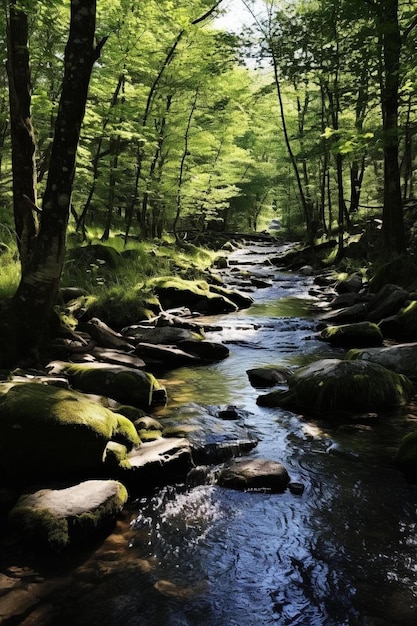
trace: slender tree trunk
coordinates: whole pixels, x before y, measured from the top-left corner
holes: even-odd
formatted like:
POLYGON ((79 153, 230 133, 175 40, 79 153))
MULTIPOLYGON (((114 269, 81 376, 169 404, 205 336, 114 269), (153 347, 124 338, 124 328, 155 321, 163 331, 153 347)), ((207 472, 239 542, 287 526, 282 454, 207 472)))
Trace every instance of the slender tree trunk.
POLYGON ((377 15, 378 30, 382 47, 383 74, 381 90, 382 99, 384 171, 383 218, 382 228, 384 249, 386 254, 401 253, 405 251, 405 239, 401 192, 399 158, 398 107, 400 76, 400 57, 402 42, 398 19, 398 0, 385 0, 380 3, 377 15))
POLYGON ((188 153, 190 131, 191 127, 192 119, 196 109, 199 90, 197 87, 190 112, 187 121, 184 138, 184 146, 180 166, 177 186, 176 203, 176 214, 173 223, 173 231, 177 244, 180 240, 177 230, 182 208, 182 187, 185 170, 185 164, 188 153))
POLYGON ((66 252, 66 230, 69 217, 78 143, 87 99, 89 82, 93 65, 100 53, 104 40, 94 47, 96 0, 71 0, 70 30, 65 52, 63 86, 55 128, 55 133, 47 182, 43 202, 39 234, 29 262, 23 272, 20 283, 8 310, 0 321, 3 348, 6 343, 8 349, 0 354, 1 367, 13 366, 23 355, 34 355, 47 336, 49 320, 55 303, 66 252))
POLYGON ((28 16, 24 11, 16 7, 14 1, 10 7, 10 16, 8 26, 8 55, 7 66, 9 82, 10 120, 12 149, 13 195, 13 204, 16 234, 22 270, 26 269, 38 230, 38 221, 36 212, 37 194, 35 150, 35 139, 31 116, 31 83, 28 42, 28 16))
POLYGON ((307 236, 310 243, 314 243, 314 235, 312 231, 311 206, 309 206, 304 190, 298 166, 291 144, 287 126, 281 89, 281 82, 279 74, 278 60, 274 48, 273 42, 271 42, 271 51, 277 96, 280 109, 280 113, 285 143, 290 159, 297 184, 300 199, 304 215, 307 236))

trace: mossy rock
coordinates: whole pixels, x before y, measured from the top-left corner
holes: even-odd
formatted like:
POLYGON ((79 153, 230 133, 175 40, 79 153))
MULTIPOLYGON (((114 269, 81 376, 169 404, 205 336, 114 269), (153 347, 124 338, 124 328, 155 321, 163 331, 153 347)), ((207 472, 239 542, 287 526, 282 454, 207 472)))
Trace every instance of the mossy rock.
POLYGON ((72 541, 90 539, 92 535, 109 530, 128 498, 127 490, 120 482, 113 480, 91 480, 63 489, 44 489, 32 494, 25 495, 20 498, 9 514, 9 525, 26 541, 31 541, 39 547, 49 546, 53 551, 60 551, 68 547, 72 541))
POLYGON ((34 482, 44 477, 65 478, 73 476, 86 477, 100 473, 102 466, 103 453, 108 442, 113 439, 119 440, 130 450, 140 442, 134 426, 127 419, 78 392, 35 383, 22 383, 9 387, 8 393, 0 396, 0 443, 1 463, 10 481, 18 483, 34 482))
POLYGON ((289 387, 288 392, 274 391, 259 397, 257 401, 260 406, 280 406, 315 414, 325 414, 342 411, 382 411, 397 406, 406 404, 413 394, 413 385, 407 377, 396 373, 378 364, 366 361, 345 361, 338 359, 322 359, 310 365, 300 368, 290 378, 288 383, 289 387))
POLYGON ((347 359, 358 359, 375 362, 381 365, 400 374, 407 376, 413 380, 417 380, 417 342, 393 345, 379 348, 357 349, 350 349, 346 355, 347 359))
POLYGON ((196 311, 213 314, 225 312, 235 312, 239 307, 224 295, 220 295, 216 293, 212 293, 207 282, 202 280, 190 281, 175 277, 157 277, 148 282, 148 286, 152 287, 158 297, 163 308, 168 309, 180 306, 185 306, 196 311))
POLYGON ((144 371, 113 364, 97 363, 68 364, 63 363, 62 368, 69 379, 71 385, 75 388, 86 393, 96 394, 110 397, 121 403, 130 405, 145 410, 153 406, 166 404, 166 393, 165 389, 152 374, 144 371))
POLYGON ((417 300, 413 300, 396 315, 385 319, 380 322, 379 326, 385 337, 401 341, 417 341, 417 300))
POLYGON ((321 338, 334 347, 347 347, 345 348, 355 347, 359 348, 364 347, 373 347, 382 345, 383 341, 383 335, 377 324, 365 321, 357 323, 340 325, 329 326, 322 330, 320 334, 321 338))
POLYGON ((104 265, 111 269, 114 269, 121 265, 123 258, 120 252, 118 252, 115 248, 101 244, 93 244, 74 248, 68 252, 69 259, 75 259, 78 265, 83 264, 87 266, 93 264, 104 265))
POLYGON ((377 292, 385 285, 389 283, 395 284, 406 289, 415 288, 417 273, 417 264, 416 260, 408 255, 404 255, 395 257, 386 263, 377 268, 375 273, 369 283, 372 291, 377 292))

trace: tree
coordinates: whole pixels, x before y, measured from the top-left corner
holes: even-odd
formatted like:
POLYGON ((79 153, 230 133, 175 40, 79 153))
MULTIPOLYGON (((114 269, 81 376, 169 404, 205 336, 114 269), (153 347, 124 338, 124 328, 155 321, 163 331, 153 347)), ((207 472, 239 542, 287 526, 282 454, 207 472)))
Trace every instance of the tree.
MULTIPOLYGON (((21 281, 9 305, 2 313, 0 321, 0 331, 3 347, 8 347, 0 356, 1 367, 10 367, 17 363, 22 356, 34 355, 47 335, 48 325, 56 299, 66 251, 66 231, 69 217, 78 143, 88 92, 88 88, 93 65, 98 58, 105 39, 95 45, 96 0, 71 0, 70 27, 64 58, 64 70, 60 102, 57 118, 46 187, 43 199, 39 231, 34 242, 28 261, 22 268, 21 281)), ((14 41, 10 39, 10 46, 16 45, 14 41)))

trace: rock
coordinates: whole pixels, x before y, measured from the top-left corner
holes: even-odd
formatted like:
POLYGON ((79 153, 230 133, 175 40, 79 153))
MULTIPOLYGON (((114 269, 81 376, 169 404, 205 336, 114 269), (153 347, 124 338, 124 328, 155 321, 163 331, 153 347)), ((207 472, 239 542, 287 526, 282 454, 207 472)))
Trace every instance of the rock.
POLYGON ((123 404, 131 405, 145 410, 155 406, 164 405, 166 401, 166 390, 151 373, 115 364, 97 363, 82 363, 76 364, 59 361, 49 363, 46 369, 52 374, 65 374, 68 378, 72 387, 86 393, 95 394, 112 398, 123 404))
POLYGON ((186 340, 179 342, 178 347, 179 347, 186 352, 206 362, 214 362, 222 360, 229 356, 230 352, 228 347, 222 344, 204 340, 200 341, 196 340, 186 340))
POLYGON ((248 308, 252 305, 254 301, 252 297, 246 294, 244 294, 238 291, 215 285, 210 285, 209 288, 212 293, 221 295, 223 297, 227 300, 235 304, 239 310, 248 308))
POLYGON ((135 491, 146 492, 157 486, 168 484, 185 479, 193 464, 190 445, 186 438, 161 438, 154 441, 144 443, 138 448, 129 453, 127 460, 120 474, 120 479, 135 491))
POLYGON ((396 285, 391 284, 387 284, 373 297, 368 306, 367 317, 370 321, 379 321, 386 317, 396 314, 409 298, 409 292, 396 285))
POLYGON ((136 345, 135 352, 140 358, 146 359, 147 365, 158 366, 164 369, 170 369, 189 365, 193 366, 199 363, 199 359, 193 355, 177 347, 164 345, 158 345, 141 342, 136 345))
POLYGON ((256 458, 258 459, 240 460, 234 460, 227 464, 221 471, 218 478, 218 484, 224 487, 240 490, 265 490, 277 493, 284 492, 290 480, 287 470, 282 464, 271 460, 256 458))
POLYGON ((133 350, 134 346, 127 341, 120 333, 114 331, 102 321, 97 318, 93 318, 84 324, 80 324, 80 329, 88 332, 98 345, 102 347, 126 351, 133 350))
POLYGON ((350 307, 361 303, 365 303, 369 302, 372 298, 372 296, 368 294, 349 292, 338 295, 330 301, 329 306, 333 309, 341 309, 350 307))
POLYGON ((270 387, 287 382, 288 378, 291 374, 291 371, 287 368, 273 368, 275 367, 268 368, 254 368, 246 371, 248 378, 252 386, 256 388, 270 387))
POLYGON ((377 325, 370 322, 365 321, 352 324, 348 324, 336 326, 328 326, 320 332, 320 337, 334 347, 371 347, 380 346, 383 342, 383 336, 381 331, 377 325))
POLYGON ((273 391, 257 398, 257 403, 261 406, 273 407, 280 406, 294 410, 323 415, 340 411, 381 411, 396 406, 406 404, 413 394, 413 386, 410 380, 404 376, 391 371, 378 364, 367 361, 354 360, 322 359, 299 369, 289 378, 289 391, 273 391))
POLYGON ((362 321, 366 319, 368 307, 368 302, 358 302, 350 306, 341 309, 330 311, 322 315, 320 319, 326 322, 329 322, 335 324, 354 323, 362 321))
POLYGON ((73 248, 68 252, 69 259, 77 261, 78 266, 84 265, 87 267, 92 264, 105 265, 111 269, 117 268, 123 260, 122 255, 113 247, 101 244, 90 244, 90 245, 73 248))
POLYGON ((337 282, 335 286, 336 292, 340 294, 347 293, 358 293, 363 287, 363 280, 360 274, 355 273, 337 282))
POLYGON ((98 347, 94 347, 91 352, 91 355, 94 356, 97 361, 130 367, 130 368, 139 369, 146 367, 145 362, 137 356, 116 350, 98 347))
POLYGON ((11 483, 33 483, 43 478, 65 479, 73 476, 85 478, 100 473, 103 468, 103 454, 107 443, 111 440, 120 442, 129 449, 139 444, 139 438, 133 425, 128 419, 77 392, 34 383, 23 383, 11 387, 0 399, 0 461, 11 483))
POLYGON ((213 314, 227 312, 233 312, 237 310, 238 306, 224 295, 220 295, 211 291, 207 281, 189 281, 175 277, 160 277, 149 280, 149 286, 153 288, 160 301, 163 308, 168 309, 178 306, 185 306, 190 308, 191 310, 209 314, 213 314))
POLYGON ((181 407, 173 413, 173 418, 164 418, 163 422, 164 428, 164 436, 186 437, 191 446, 193 460, 196 465, 217 464, 247 453, 257 446, 258 438, 241 422, 249 415, 234 406, 233 411, 238 417, 239 423, 235 420, 221 418, 221 412, 229 407, 205 406, 190 404, 181 407))
POLYGON ((173 326, 159 326, 155 327, 145 326, 138 326, 134 328, 132 327, 132 329, 128 336, 130 341, 141 342, 151 344, 178 345, 181 341, 188 340, 201 340, 203 337, 201 328, 199 334, 187 328, 180 328, 173 326))
POLYGON ((417 341, 417 300, 412 300, 407 306, 394 316, 389 317, 381 321, 379 325, 381 330, 385 337, 399 341, 407 341, 412 342, 417 341))
POLYGON ((28 495, 23 495, 18 501, 9 514, 9 521, 11 528, 22 536, 25 540, 29 540, 38 545, 48 545, 54 550, 58 551, 69 546, 71 542, 85 539, 109 529, 109 524, 113 522, 127 500, 128 496, 126 489, 120 482, 113 480, 89 480, 64 489, 44 489, 28 495))
POLYGON ((258 289, 267 288, 271 287, 274 283, 272 281, 257 277, 253 276, 250 279, 250 283, 258 289))
POLYGON ((65 303, 69 302, 75 299, 87 296, 87 292, 83 289, 78 287, 67 287, 65 288, 60 288, 59 292, 64 302, 65 303))
POLYGON ((372 362, 377 363, 389 369, 413 379, 417 379, 417 342, 412 343, 377 348, 370 348, 363 350, 354 349, 349 351, 346 356, 347 359, 359 359, 372 362))
POLYGON ((370 286, 372 290, 377 292, 385 285, 389 283, 393 283, 405 289, 410 289, 416 284, 417 268, 417 264, 413 256, 410 255, 394 256, 392 259, 378 268, 370 281, 370 286))

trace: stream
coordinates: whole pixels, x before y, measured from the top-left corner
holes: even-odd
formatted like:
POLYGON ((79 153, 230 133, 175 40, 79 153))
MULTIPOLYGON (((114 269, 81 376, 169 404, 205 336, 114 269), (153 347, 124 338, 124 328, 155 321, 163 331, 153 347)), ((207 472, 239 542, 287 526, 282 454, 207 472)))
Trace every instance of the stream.
MULTIPOLYGON (((255 291, 253 307, 236 313, 208 318, 217 329, 207 333, 207 339, 224 343, 230 348, 230 357, 216 364, 175 370, 163 376, 170 401, 155 415, 160 421, 193 418, 199 406, 236 406, 244 412, 243 425, 260 440, 250 455, 283 462, 293 481, 304 484, 302 495, 232 491, 211 483, 209 471, 203 484, 164 488, 131 503, 111 536, 77 562, 62 563, 56 572, 49 571, 42 584, 52 587, 48 600, 49 612, 38 609, 38 621, 14 623, 83 626, 293 626, 414 626, 417 622, 417 487, 408 484, 391 461, 401 437, 413 427, 414 416, 405 410, 378 417, 357 416, 347 423, 331 424, 276 408, 257 407, 256 397, 268 391, 251 387, 246 370, 271 365, 295 367, 318 358, 341 355, 314 336, 320 303, 310 294, 313 278, 275 270, 264 261, 278 252, 270 245, 255 244, 229 255, 230 266, 272 279, 272 285, 255 291)), ((227 279, 233 287, 235 273, 229 272, 227 279)))

